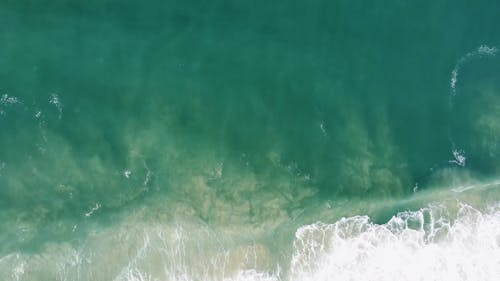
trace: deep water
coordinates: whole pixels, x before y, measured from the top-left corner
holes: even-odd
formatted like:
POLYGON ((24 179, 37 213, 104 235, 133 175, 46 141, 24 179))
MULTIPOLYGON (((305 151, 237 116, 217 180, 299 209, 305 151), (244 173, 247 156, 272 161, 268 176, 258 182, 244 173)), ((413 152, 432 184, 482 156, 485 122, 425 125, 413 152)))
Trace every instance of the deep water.
POLYGON ((374 280, 497 280, 500 275, 500 59, 500 3, 493 1, 318 1, 134 1, 130 0, 50 1, 5 1, 0 4, 0 280, 374 280))

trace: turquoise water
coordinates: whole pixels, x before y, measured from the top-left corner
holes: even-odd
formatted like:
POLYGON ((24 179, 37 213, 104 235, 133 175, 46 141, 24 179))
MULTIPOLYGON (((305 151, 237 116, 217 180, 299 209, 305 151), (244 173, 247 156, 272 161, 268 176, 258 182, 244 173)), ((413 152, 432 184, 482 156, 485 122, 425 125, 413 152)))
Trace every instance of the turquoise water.
POLYGON ((81 1, 4 1, 0 7, 0 280, 494 280, 500 275, 500 71, 499 3, 492 1, 385 1, 373 3, 350 1, 292 1, 285 3, 262 1, 81 1))

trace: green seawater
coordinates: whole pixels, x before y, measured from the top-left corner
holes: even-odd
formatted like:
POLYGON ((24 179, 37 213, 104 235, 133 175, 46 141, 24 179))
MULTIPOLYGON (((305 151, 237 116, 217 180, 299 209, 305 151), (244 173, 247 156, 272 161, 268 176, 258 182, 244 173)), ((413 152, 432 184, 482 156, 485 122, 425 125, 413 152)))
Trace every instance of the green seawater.
POLYGON ((371 280, 497 280, 500 251, 500 1, 337 1, 192 1, 72 0, 33 1, 5 0, 0 3, 0 280, 371 280))

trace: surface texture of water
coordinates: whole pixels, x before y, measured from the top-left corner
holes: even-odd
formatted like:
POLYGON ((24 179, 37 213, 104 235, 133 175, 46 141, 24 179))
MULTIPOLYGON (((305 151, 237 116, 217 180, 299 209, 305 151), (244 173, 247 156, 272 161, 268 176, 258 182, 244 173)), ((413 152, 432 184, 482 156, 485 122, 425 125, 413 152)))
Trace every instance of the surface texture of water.
POLYGON ((0 248, 0 280, 297 280, 366 280, 367 276, 416 280, 433 275, 429 280, 494 280, 500 273, 498 209, 500 176, 500 38, 498 34, 500 4, 493 1, 380 1, 373 3, 350 1, 291 1, 283 4, 266 1, 83 1, 5 1, 0 4, 0 248), (432 256, 421 268, 397 263, 414 256, 421 262, 432 256), (483 266, 470 267, 466 257, 483 266), (377 264, 384 254, 390 264, 377 264), (401 250, 401 258, 388 254, 401 250))

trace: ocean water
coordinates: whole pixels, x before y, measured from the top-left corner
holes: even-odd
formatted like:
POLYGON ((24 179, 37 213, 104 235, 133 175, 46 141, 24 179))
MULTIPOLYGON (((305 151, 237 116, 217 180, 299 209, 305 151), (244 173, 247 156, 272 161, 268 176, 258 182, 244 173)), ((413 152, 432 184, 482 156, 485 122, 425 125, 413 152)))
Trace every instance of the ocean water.
POLYGON ((498 1, 319 1, 134 1, 130 0, 48 1, 4 1, 0 5, 0 280, 186 281, 273 280, 292 281, 317 280, 500 280, 500 22, 498 1))

